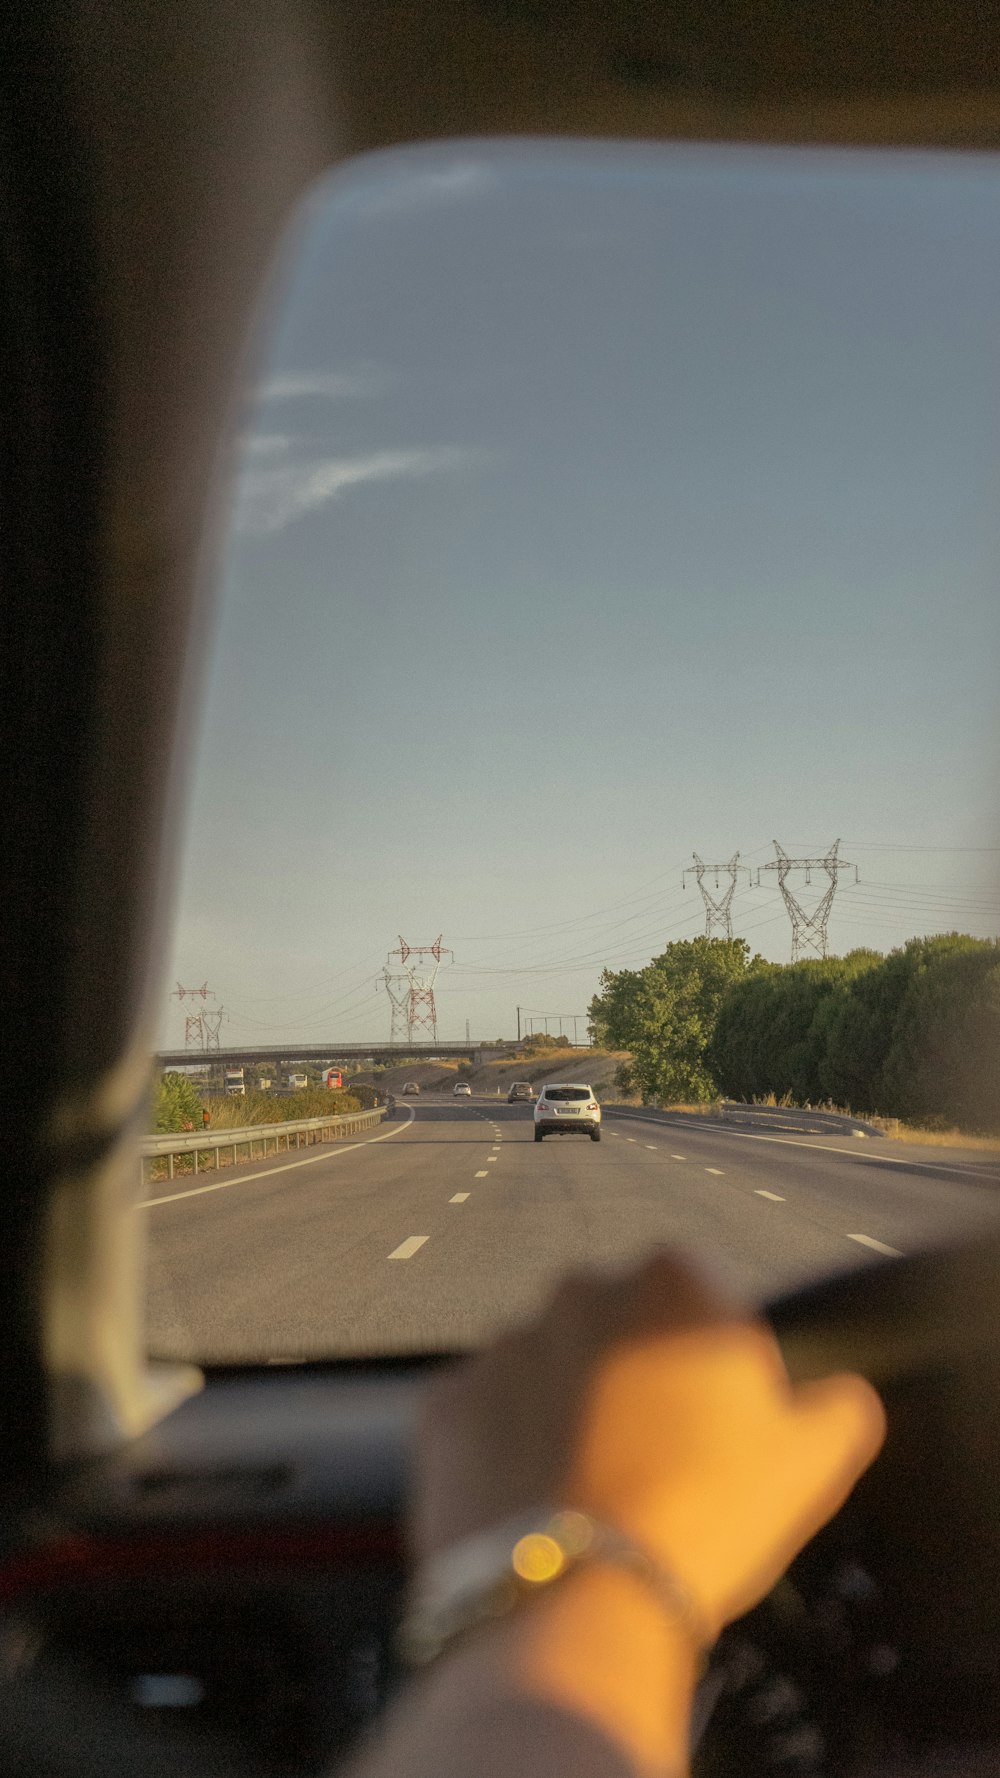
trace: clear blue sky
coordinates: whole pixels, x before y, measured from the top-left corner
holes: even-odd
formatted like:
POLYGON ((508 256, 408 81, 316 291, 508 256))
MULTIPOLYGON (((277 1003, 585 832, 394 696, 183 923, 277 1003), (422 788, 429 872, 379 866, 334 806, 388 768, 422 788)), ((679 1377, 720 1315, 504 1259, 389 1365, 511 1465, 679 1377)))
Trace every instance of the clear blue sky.
MULTIPOLYGON (((373 984, 391 947, 443 937, 456 959, 438 978, 439 1035, 512 1033, 518 1003, 534 1016, 585 1011, 602 965, 635 965, 704 925, 697 890, 680 882, 692 854, 765 864, 775 838, 794 853, 822 854, 838 835, 864 881, 838 890, 830 948, 889 947, 917 931, 1000 931, 998 489, 1000 458, 1000 177, 986 158, 463 144, 363 159, 313 193, 289 242, 247 409, 187 834, 170 982, 208 983, 227 1010, 226 1041, 387 1035, 388 1005, 373 984)), ((735 899, 734 928, 768 957, 788 957, 789 927, 772 878, 735 899)), ((180 1040, 183 1011, 166 1000, 161 1040, 180 1040)))

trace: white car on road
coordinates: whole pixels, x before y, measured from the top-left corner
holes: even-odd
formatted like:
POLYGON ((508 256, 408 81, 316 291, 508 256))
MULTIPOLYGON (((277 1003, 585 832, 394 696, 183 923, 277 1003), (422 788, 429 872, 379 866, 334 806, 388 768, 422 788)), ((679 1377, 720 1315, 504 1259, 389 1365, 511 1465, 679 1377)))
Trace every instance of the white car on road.
POLYGON ((458 1082, 453 1089, 453 1096, 471 1096, 471 1086, 466 1082, 458 1082))
POLYGON ((534 1108, 534 1140, 539 1143, 546 1134, 579 1132, 589 1135, 592 1141, 599 1141, 601 1136, 601 1110, 589 1083, 546 1083, 541 1089, 534 1108))

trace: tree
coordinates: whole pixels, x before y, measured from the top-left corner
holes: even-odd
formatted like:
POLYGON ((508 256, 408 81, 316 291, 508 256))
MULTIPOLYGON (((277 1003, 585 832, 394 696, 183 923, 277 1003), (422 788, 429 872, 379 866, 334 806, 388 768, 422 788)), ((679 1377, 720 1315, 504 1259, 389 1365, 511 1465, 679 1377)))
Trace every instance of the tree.
POLYGON ((600 993, 591 1001, 589 1016, 595 1041, 614 1049, 631 1051, 630 1076, 645 1100, 707 1101, 716 1095, 716 1080, 705 1058, 721 1004, 732 984, 760 966, 760 959, 751 960, 745 940, 718 940, 703 937, 672 943, 642 971, 603 972, 600 993))
POLYGON ((721 1008, 708 1059, 724 1091, 736 1098, 788 1097, 800 1104, 814 1104, 826 1097, 822 1074, 833 1010, 851 982, 880 962, 877 953, 859 950, 842 957, 806 960, 789 965, 764 965, 757 976, 736 984, 721 1008))
POLYGON ((893 1081, 886 1081, 885 1069, 902 1007, 916 979, 940 956, 978 942, 958 933, 915 938, 883 957, 874 968, 859 974, 840 998, 831 1017, 820 1075, 824 1094, 834 1102, 858 1112, 889 1112, 891 1098, 898 1103, 904 1066, 898 1057, 893 1081))
POLYGON ((951 943, 928 947, 913 971, 898 1011, 881 1075, 886 1109, 896 1115, 926 1122, 955 1123, 972 1130, 1000 1130, 1000 943, 950 935, 951 943))

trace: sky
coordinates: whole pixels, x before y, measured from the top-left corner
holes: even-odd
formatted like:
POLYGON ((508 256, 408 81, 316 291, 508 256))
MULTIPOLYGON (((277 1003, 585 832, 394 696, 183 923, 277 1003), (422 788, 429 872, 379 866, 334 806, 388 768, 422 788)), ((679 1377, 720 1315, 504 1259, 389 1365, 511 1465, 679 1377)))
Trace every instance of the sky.
MULTIPOLYGON (((830 919, 830 950, 887 949, 922 931, 1000 932, 998 481, 1000 462, 1000 176, 986 156, 473 142, 365 156, 313 190, 287 235, 230 464, 232 492, 185 835, 160 1043, 182 1041, 185 1009, 167 990, 208 981, 226 1044, 388 1037, 389 1005, 379 977, 398 941, 448 946, 436 983, 439 1038, 503 1036, 584 1015, 603 968, 639 967, 670 942, 705 929, 691 858, 745 863, 732 908, 734 933, 770 959, 788 959, 791 927, 769 864, 776 840, 794 857, 823 857, 839 837, 845 861, 830 919)), ((828 879, 790 879, 808 910, 828 879)))

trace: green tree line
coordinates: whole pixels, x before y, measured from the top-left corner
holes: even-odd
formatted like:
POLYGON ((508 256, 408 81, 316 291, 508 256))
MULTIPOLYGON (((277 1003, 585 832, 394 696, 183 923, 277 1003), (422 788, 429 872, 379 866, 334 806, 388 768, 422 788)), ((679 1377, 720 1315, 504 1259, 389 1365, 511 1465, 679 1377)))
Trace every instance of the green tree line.
POLYGON ((631 1052, 618 1080, 647 1100, 704 1102, 720 1095, 745 1100, 772 1096, 804 1104, 832 1103, 862 1113, 889 1115, 929 1126, 955 1124, 971 1131, 1000 1132, 1000 943, 953 933, 913 939, 887 955, 860 949, 844 956, 779 965, 751 955, 745 941, 698 939, 673 943, 641 971, 605 971, 589 1012, 594 1041, 631 1052))

